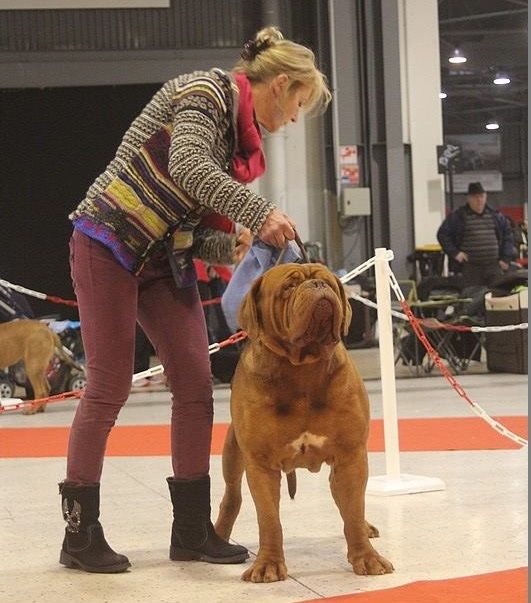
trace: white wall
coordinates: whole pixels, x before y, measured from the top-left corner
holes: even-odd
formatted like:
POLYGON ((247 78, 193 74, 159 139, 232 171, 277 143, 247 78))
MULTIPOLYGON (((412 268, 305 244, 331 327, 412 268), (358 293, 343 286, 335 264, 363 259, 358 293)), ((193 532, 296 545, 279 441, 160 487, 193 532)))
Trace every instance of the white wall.
POLYGON ((444 191, 443 176, 437 173, 436 146, 443 142, 441 101, 438 96, 440 89, 440 65, 437 0, 402 0, 401 31, 402 37, 401 44, 404 54, 402 62, 403 72, 402 102, 404 109, 404 143, 411 143, 415 242, 416 246, 436 242, 436 232, 444 216, 444 191))
POLYGON ((297 123, 286 126, 279 132, 272 135, 264 134, 264 146, 267 170, 263 177, 258 181, 257 190, 269 200, 277 204, 280 209, 285 212, 296 222, 298 233, 302 241, 308 240, 310 232, 309 225, 308 182, 306 158, 306 137, 305 118, 301 117, 297 123))

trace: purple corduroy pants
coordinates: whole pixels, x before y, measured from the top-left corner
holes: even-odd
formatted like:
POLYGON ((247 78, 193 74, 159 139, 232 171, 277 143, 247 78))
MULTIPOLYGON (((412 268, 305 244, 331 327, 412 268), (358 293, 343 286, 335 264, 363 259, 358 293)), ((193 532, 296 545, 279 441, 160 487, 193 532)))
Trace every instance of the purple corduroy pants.
POLYGON ((100 482, 107 439, 121 408, 129 396, 134 363, 135 327, 137 320, 152 343, 156 353, 164 368, 172 394, 171 431, 171 446, 173 473, 176 478, 189 479, 208 474, 213 414, 212 384, 208 348, 208 341, 203 311, 196 286, 180 289, 175 286, 166 253, 154 254, 137 277, 124 269, 105 246, 75 229, 70 242, 70 261, 73 283, 78 302, 82 336, 86 359, 87 387, 78 407, 70 432, 67 463, 67 481, 82 484, 91 484, 100 482))

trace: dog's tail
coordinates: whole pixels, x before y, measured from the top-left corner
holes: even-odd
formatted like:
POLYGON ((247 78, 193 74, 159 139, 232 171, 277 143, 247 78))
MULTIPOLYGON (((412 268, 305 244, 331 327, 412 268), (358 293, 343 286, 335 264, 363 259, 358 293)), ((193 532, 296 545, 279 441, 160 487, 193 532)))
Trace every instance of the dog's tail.
POLYGON ((79 370, 82 371, 83 367, 75 361, 71 355, 70 350, 64 347, 58 335, 53 330, 52 332, 53 336, 56 350, 55 351, 57 356, 64 362, 70 366, 79 370))
POLYGON ((288 492, 291 499, 294 499, 296 492, 297 484, 296 473, 294 469, 286 474, 288 488, 288 492))

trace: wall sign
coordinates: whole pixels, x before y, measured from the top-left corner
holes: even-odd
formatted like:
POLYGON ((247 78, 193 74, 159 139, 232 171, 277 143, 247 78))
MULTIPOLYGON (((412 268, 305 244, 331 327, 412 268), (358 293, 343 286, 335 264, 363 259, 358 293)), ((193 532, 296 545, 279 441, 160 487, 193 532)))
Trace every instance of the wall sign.
POLYGON ((340 178, 341 184, 359 185, 359 175, 358 152, 357 145, 345 145, 339 147, 339 156, 340 178))

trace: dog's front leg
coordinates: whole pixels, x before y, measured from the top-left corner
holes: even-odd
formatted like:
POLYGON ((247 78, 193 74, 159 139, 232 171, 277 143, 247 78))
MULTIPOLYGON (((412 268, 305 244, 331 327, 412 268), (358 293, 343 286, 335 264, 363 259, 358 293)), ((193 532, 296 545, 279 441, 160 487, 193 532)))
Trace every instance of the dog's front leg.
POLYGON ((383 557, 379 555, 369 542, 367 526, 365 519, 365 491, 368 474, 367 456, 364 449, 356 453, 353 458, 345 459, 334 464, 330 474, 330 485, 332 494, 344 522, 344 532, 348 549, 348 560, 351 564, 355 573, 359 575, 375 575, 393 572, 393 565, 383 557))
POLYGON ((279 514, 280 488, 280 471, 265 469, 252 463, 246 463, 247 480, 255 504, 259 528, 259 551, 256 559, 253 564, 242 576, 243 580, 255 582, 272 582, 286 579, 287 573, 283 552, 282 531, 279 514))

